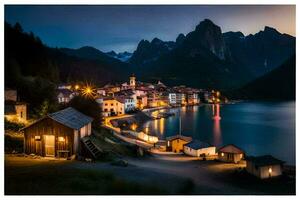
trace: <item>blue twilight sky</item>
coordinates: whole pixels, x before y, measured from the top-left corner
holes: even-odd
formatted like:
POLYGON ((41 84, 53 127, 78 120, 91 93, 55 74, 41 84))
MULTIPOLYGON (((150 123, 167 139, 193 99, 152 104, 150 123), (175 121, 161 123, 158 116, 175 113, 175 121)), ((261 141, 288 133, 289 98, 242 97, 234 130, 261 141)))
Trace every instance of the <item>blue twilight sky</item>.
POLYGON ((263 6, 210 6, 208 5, 196 6, 92 6, 25 6, 5 5, 5 20, 10 23, 20 22, 25 32, 31 31, 36 35, 40 37, 45 44, 52 47, 61 47, 78 48, 84 46, 92 46, 106 52, 112 50, 119 52, 127 50, 131 52, 135 50, 138 43, 141 39, 146 39, 151 40, 155 37, 165 40, 175 40, 179 33, 187 33, 193 30, 197 24, 205 18, 209 18, 216 24, 220 26, 223 32, 232 31, 240 31, 247 35, 251 33, 255 33, 267 26, 275 27, 278 31, 295 36, 295 6, 284 5, 272 6, 273 5, 263 6))

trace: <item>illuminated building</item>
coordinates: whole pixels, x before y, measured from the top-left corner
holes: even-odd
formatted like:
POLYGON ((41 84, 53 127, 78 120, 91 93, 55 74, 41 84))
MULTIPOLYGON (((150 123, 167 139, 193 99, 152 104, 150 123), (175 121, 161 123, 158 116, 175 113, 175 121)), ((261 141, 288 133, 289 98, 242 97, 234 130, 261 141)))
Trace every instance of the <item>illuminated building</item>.
POLYGON ((75 95, 75 93, 68 89, 60 89, 59 88, 57 97, 58 103, 63 104, 65 104, 69 102, 75 95))
POLYGON ((177 153, 183 152, 184 148, 184 145, 192 141, 192 138, 190 137, 185 136, 181 135, 174 135, 176 136, 171 136, 166 138, 167 144, 166 150, 169 151, 171 151, 177 153))
POLYGON ((58 157, 60 152, 63 152, 67 154, 66 156, 76 155, 80 154, 81 150, 80 143, 82 138, 91 134, 91 123, 93 119, 85 115, 70 107, 63 110, 50 114, 45 117, 40 119, 26 127, 20 130, 24 132, 24 152, 27 154, 34 154, 42 156, 53 157, 58 157))
POLYGON ((202 155, 208 156, 211 155, 215 155, 216 153, 216 147, 204 142, 196 140, 194 140, 184 145, 184 153, 188 155, 196 157, 200 157, 202 155))
POLYGON ((231 144, 221 147, 218 151, 218 160, 225 162, 237 163, 244 158, 245 154, 243 150, 236 146, 232 144, 231 144))
POLYGON ((246 169, 248 173, 253 174, 253 175, 262 179, 274 177, 282 175, 283 166, 284 162, 273 157, 274 156, 268 155, 264 155, 266 156, 257 156, 259 157, 250 156, 246 158, 246 169))

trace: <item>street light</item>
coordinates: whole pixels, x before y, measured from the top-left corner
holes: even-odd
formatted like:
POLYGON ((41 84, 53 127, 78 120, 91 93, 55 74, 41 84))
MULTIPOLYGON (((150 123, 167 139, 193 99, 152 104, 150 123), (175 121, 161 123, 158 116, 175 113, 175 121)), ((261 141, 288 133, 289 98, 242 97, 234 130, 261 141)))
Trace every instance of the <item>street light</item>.
POLYGON ((88 86, 83 87, 81 91, 82 91, 82 95, 86 97, 93 97, 95 95, 95 91, 94 90, 91 86, 87 85, 88 86))

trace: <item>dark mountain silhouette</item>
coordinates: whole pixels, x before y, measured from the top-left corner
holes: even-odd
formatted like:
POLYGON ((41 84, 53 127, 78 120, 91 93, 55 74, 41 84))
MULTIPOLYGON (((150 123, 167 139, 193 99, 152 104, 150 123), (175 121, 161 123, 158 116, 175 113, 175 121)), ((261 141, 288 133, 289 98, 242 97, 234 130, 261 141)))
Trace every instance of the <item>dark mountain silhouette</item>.
POLYGON ((229 89, 236 88, 255 78, 268 72, 277 67, 295 52, 295 38, 286 34, 282 34, 272 28, 268 27, 254 35, 245 36, 240 32, 230 32, 222 34, 220 27, 214 24, 211 20, 206 19, 196 26, 195 30, 189 33, 185 37, 182 33, 177 37, 176 42, 166 42, 156 39, 155 45, 145 40, 141 41, 129 62, 133 65, 133 72, 144 78, 157 79, 162 80, 169 84, 186 84, 197 87, 210 88, 229 89), (171 48, 167 48, 167 44, 172 44, 171 48))
POLYGON ((5 22, 5 87, 17 89, 22 101, 26 101, 34 108, 42 104, 44 100, 51 102, 55 102, 55 91, 57 83, 64 82, 87 81, 96 84, 104 84, 108 82, 124 80, 129 76, 128 69, 128 65, 116 59, 110 57, 93 48, 88 47, 80 48, 78 55, 75 54, 76 50, 65 49, 66 53, 60 49, 50 48, 43 44, 39 38, 32 33, 27 33, 23 32, 22 27, 17 23, 14 27, 5 22))
POLYGON ((264 30, 259 32, 254 35, 249 35, 245 37, 241 32, 228 32, 223 34, 224 39, 226 44, 230 51, 232 58, 235 63, 244 67, 252 73, 255 77, 260 76, 272 70, 280 65, 284 61, 294 54, 295 50, 295 38, 289 35, 279 33, 276 29, 272 28, 266 26, 264 30))
POLYGON ((251 82, 246 85, 239 90, 235 92, 235 97, 250 99, 260 99, 283 100, 295 100, 296 88, 296 67, 295 63, 296 59, 295 55, 286 61, 279 67, 251 82))
POLYGON ((16 87, 17 77, 10 74, 19 74, 23 77, 40 77, 52 83, 76 81, 87 81, 102 85, 108 82, 125 80, 131 73, 135 73, 140 79, 147 81, 160 80, 170 85, 178 85, 182 84, 202 88, 214 88, 226 90, 237 88, 246 83, 276 68, 285 60, 295 53, 295 38, 286 34, 282 34, 272 28, 268 27, 256 34, 245 36, 240 32, 232 32, 222 33, 221 28, 207 19, 198 24, 195 29, 186 35, 179 34, 175 42, 171 41, 165 42, 155 37, 151 42, 144 40, 140 41, 136 50, 127 62, 122 62, 123 57, 130 57, 130 53, 126 52, 118 54, 114 52, 105 53, 93 47, 86 46, 78 49, 62 48, 50 48, 43 44, 38 37, 23 32, 20 25, 15 27, 5 24, 5 83, 7 87, 16 87))
POLYGON ((165 42, 157 38, 154 38, 150 43, 148 40, 144 40, 140 41, 135 52, 133 54, 129 61, 131 65, 137 66, 141 66, 150 62, 157 60, 159 56, 161 56, 167 53, 175 47, 175 42, 165 42))
MULTIPOLYGON (((11 62, 18 66, 18 69, 23 76, 40 76, 52 82, 83 81, 91 81, 95 83, 103 83, 121 79, 124 77, 121 72, 125 73, 128 68, 128 65, 114 58, 108 56, 104 53, 92 47, 83 47, 79 49, 74 49, 62 48, 60 49, 47 47, 36 37, 32 33, 28 34, 13 27, 6 23, 5 26, 5 58, 6 62, 5 69, 8 69, 11 62)), ((7 85, 14 83, 8 79, 7 85)))
MULTIPOLYGON (((172 49, 165 49, 164 53, 156 55, 155 59, 142 59, 144 55, 151 55, 157 54, 157 50, 150 50, 149 43, 146 43, 149 45, 143 45, 143 49, 139 48, 139 46, 130 60, 136 73, 137 74, 142 77, 154 79, 160 79, 169 84, 184 84, 197 87, 206 88, 217 88, 221 89, 234 87, 235 86, 241 84, 243 79, 247 79, 246 73, 244 73, 242 68, 236 65, 230 61, 230 54, 225 45, 220 28, 214 24, 209 20, 204 20, 191 32, 185 36, 181 34, 178 36, 177 41, 172 49), (132 59, 136 59, 135 55, 139 55, 139 62, 132 62, 132 59)), ((142 44, 146 42, 144 41, 139 43, 142 44)))

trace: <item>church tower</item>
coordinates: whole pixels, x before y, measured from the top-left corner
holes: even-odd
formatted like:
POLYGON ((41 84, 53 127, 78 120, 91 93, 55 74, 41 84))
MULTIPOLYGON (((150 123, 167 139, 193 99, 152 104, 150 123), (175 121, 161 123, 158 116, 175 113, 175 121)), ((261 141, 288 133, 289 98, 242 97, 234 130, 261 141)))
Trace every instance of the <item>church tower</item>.
POLYGON ((134 74, 130 76, 130 87, 133 89, 135 89, 136 85, 136 78, 134 74))

